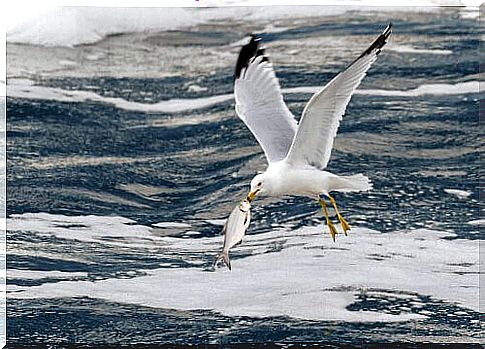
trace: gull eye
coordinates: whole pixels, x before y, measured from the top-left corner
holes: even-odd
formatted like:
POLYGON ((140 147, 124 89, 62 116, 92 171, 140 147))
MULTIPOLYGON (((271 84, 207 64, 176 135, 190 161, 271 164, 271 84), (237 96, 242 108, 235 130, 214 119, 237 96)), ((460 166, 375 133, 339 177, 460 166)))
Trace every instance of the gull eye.
POLYGON ((260 187, 262 184, 262 182, 259 182, 257 185, 257 187, 260 187))

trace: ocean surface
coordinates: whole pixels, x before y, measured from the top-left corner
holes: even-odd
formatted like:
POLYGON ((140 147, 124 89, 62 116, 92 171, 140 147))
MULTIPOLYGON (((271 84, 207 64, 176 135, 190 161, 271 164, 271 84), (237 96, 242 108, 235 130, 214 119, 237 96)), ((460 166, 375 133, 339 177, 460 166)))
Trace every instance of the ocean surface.
POLYGON ((234 8, 203 9, 62 9, 61 15, 19 28, 7 36, 7 336, 10 344, 190 343, 307 342, 360 344, 366 342, 478 342, 483 334, 479 320, 479 241, 484 238, 479 199, 480 136, 478 47, 484 34, 475 11, 454 8, 373 8, 302 7, 234 8), (349 236, 338 235, 335 244, 329 236, 319 204, 305 198, 259 199, 254 202, 252 223, 242 244, 231 251, 233 270, 211 268, 222 243, 221 227, 232 208, 248 191, 251 178, 266 167, 264 155, 251 133, 234 114, 233 71, 240 47, 249 33, 261 33, 290 109, 298 118, 312 92, 322 86, 360 54, 391 21, 395 32, 348 106, 337 137, 328 170, 341 175, 363 173, 371 179, 375 189, 366 193, 335 195, 341 211, 353 228, 349 236))

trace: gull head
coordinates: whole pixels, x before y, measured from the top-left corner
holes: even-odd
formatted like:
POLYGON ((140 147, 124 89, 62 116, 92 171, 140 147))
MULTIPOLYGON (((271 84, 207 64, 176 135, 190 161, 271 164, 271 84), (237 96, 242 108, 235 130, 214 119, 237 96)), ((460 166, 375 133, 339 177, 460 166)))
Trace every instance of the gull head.
POLYGON ((247 200, 250 202, 259 194, 265 191, 265 173, 261 173, 257 175, 251 180, 251 188, 249 194, 248 192, 247 200))

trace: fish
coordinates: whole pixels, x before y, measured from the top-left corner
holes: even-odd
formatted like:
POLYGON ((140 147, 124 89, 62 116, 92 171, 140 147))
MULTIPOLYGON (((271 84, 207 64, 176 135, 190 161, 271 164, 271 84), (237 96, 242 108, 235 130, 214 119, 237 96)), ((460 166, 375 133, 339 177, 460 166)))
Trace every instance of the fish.
POLYGON ((250 223, 251 216, 250 211, 251 205, 249 200, 245 199, 233 209, 226 222, 223 229, 224 235, 224 240, 222 252, 218 256, 214 264, 214 269, 221 260, 222 260, 229 270, 231 270, 231 266, 229 256, 229 250, 233 247, 241 242, 250 223))

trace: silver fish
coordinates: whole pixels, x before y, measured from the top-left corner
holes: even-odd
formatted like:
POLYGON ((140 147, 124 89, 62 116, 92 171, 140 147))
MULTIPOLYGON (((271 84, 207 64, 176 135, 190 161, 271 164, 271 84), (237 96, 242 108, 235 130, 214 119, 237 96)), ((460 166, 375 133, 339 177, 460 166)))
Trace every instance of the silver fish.
POLYGON ((233 209, 226 222, 223 229, 224 235, 224 240, 223 249, 217 258, 214 265, 215 268, 221 259, 224 263, 231 271, 231 266, 229 256, 229 250, 234 246, 241 242, 250 223, 250 202, 246 199, 233 209))

